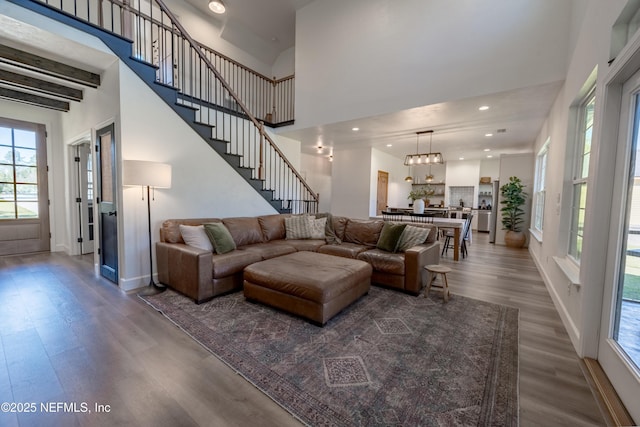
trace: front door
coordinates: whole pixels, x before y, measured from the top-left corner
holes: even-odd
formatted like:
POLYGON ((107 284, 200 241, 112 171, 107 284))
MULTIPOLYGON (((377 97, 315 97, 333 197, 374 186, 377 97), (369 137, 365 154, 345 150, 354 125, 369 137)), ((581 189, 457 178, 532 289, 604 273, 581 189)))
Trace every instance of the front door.
POLYGON ((118 250, 117 227, 117 211, 116 194, 117 182, 116 155, 114 129, 113 124, 96 131, 97 175, 98 179, 97 186, 98 195, 97 200, 99 216, 100 260, 100 269, 101 275, 115 283, 118 283, 118 250))
POLYGON ((389 176, 388 172, 382 171, 378 171, 377 190, 377 202, 376 215, 381 215, 381 212, 387 210, 388 200, 388 186, 389 176))
POLYGON ((0 255, 5 255, 45 251, 50 251, 50 237, 46 150, 46 134, 44 125, 0 118, 0 255))

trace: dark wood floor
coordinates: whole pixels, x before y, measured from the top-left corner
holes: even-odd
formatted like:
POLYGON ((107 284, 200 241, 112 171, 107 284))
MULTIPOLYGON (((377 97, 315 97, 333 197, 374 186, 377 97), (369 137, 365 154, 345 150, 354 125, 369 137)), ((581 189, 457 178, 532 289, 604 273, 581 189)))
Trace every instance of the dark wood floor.
MULTIPOLYGON (((125 295, 109 282, 94 277, 90 257, 72 257, 54 253, 14 257, 0 257, 0 402, 10 402, 19 413, 0 411, 0 426, 110 426, 117 425, 148 426, 289 426, 300 425, 295 419, 134 295, 125 295), (51 405, 47 414, 40 402, 59 402, 67 407, 51 405), (78 413, 66 412, 74 402, 78 413), (36 403, 35 412, 26 413, 30 408, 30 403, 36 403), (95 404, 104 405, 102 413, 96 410, 95 404)), ((450 254, 441 261, 455 269, 449 276, 453 293, 520 308, 520 412, 522 426, 583 426, 604 424, 579 368, 577 357, 541 279, 526 250, 512 250, 488 244, 486 234, 475 236, 467 259, 454 264, 450 254)))

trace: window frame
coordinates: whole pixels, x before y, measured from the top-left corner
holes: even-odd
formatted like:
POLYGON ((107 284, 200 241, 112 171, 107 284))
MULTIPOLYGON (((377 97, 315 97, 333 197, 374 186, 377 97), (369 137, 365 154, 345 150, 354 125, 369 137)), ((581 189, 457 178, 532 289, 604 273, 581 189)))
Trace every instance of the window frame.
POLYGON ((536 158, 534 187, 532 217, 532 228, 538 235, 538 240, 542 240, 544 224, 544 213, 546 198, 546 175, 550 142, 550 138, 547 138, 541 149, 540 149, 536 158))
POLYGON ((581 100, 578 109, 576 128, 576 136, 574 146, 574 153, 572 161, 572 172, 570 184, 571 197, 569 221, 567 254, 568 258, 578 265, 580 265, 582 241, 584 237, 584 229, 580 230, 580 224, 584 225, 584 218, 586 214, 586 200, 588 192, 588 183, 592 141, 593 141, 593 127, 595 116, 596 89, 594 84, 581 100), (585 151, 586 147, 587 135, 589 135, 589 150, 585 151), (589 106, 591 111, 590 121, 588 123, 589 106))

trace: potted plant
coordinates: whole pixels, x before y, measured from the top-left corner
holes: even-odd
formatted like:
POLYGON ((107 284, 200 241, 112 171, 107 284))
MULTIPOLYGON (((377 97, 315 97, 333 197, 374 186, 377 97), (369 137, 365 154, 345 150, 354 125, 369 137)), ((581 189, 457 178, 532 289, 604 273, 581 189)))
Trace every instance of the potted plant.
POLYGON ((423 190, 424 193, 425 205, 427 208, 430 204, 430 200, 429 197, 434 195, 435 193, 435 191, 429 184, 426 189, 423 190))
POLYGON ((412 189, 407 197, 412 200, 413 204, 413 212, 416 213, 420 213, 420 214, 424 213, 425 204, 424 200, 425 194, 424 190, 420 189, 412 189))
POLYGON ((526 235, 521 230, 521 226, 524 220, 522 218, 525 212, 522 208, 526 200, 527 194, 524 190, 524 186, 518 177, 514 176, 509 178, 509 182, 500 187, 500 192, 502 197, 501 203, 502 225, 504 230, 508 230, 505 236, 505 244, 510 247, 514 247, 521 248, 524 244, 526 240, 526 235))

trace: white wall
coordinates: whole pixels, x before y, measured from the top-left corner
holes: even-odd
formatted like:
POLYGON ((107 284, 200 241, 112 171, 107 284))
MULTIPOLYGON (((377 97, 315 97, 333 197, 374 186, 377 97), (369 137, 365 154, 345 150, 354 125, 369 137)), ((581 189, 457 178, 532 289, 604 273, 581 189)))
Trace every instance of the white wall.
POLYGON ((446 166, 446 185, 444 201, 447 205, 449 202, 449 187, 456 186, 474 186, 474 197, 473 195, 474 205, 471 207, 477 207, 477 199, 480 171, 480 160, 456 160, 454 161, 447 161, 446 166))
POLYGON ((332 181, 331 186, 332 190, 331 207, 330 211, 334 214, 356 218, 369 218, 369 211, 371 192, 370 184, 371 168, 371 148, 364 148, 366 149, 340 150, 334 150, 334 160, 332 166, 332 181))
POLYGON ((273 65, 272 70, 271 77, 282 78, 291 75, 295 73, 295 47, 291 47, 280 54, 273 65))
POLYGON ((403 164, 402 160, 374 148, 371 151, 370 189, 369 208, 369 216, 377 216, 377 177, 378 171, 384 171, 389 173, 387 203, 389 207, 407 207, 409 202, 408 195, 411 189, 411 184, 404 181, 408 170, 403 164))
POLYGON ((221 36, 224 29, 223 23, 214 16, 200 11, 186 1, 172 0, 167 0, 167 5, 172 12, 178 16, 180 22, 195 40, 205 45, 266 76, 271 76, 272 61, 260 59, 225 40, 221 36))
POLYGON ((331 210, 332 190, 332 169, 333 163, 326 158, 327 157, 307 154, 301 154, 301 160, 300 173, 307 182, 314 192, 319 193, 319 203, 318 212, 328 212, 331 210))
MULTIPOLYGON (((152 226, 154 243, 159 238, 158 231, 163 220, 173 218, 251 216, 275 213, 274 209, 215 152, 187 124, 126 66, 120 64, 120 94, 122 101, 120 106, 121 150, 123 160, 146 160, 171 164, 173 170, 172 188, 164 190, 156 190, 156 199, 152 205, 152 226)), ((123 192, 122 221, 124 236, 121 246, 125 251, 121 259, 121 286, 126 289, 142 286, 148 282, 148 247, 146 202, 141 201, 139 188, 125 188, 123 192)))
POLYGON ((492 159, 484 159, 480 161, 480 177, 491 177, 491 181, 499 180, 500 166, 500 158, 494 158, 492 159))
POLYGON ((565 76, 571 23, 571 0, 496 0, 479 2, 474 0, 406 0, 402 2, 390 2, 386 0, 325 0, 313 2, 297 12, 296 35, 296 129, 393 112, 404 109, 562 80, 565 76))
POLYGON ((603 114, 603 88, 601 83, 607 71, 611 38, 611 28, 625 4, 625 0, 605 2, 591 1, 584 5, 584 17, 569 64, 565 85, 555 102, 548 118, 535 143, 536 153, 549 137, 550 141, 548 158, 547 197, 545 205, 543 238, 541 242, 531 238, 529 250, 537 264, 578 354, 582 356, 597 357, 597 343, 601 311, 603 284, 605 280, 605 263, 607 255, 608 227, 610 208, 610 191, 591 191, 616 174, 612 170, 600 171, 597 165, 600 150, 609 150, 597 139, 600 118, 603 114), (567 205, 571 198, 570 187, 567 183, 571 173, 565 163, 568 153, 566 142, 569 136, 569 112, 571 105, 578 97, 583 86, 596 66, 598 70, 595 114, 596 120, 592 150, 585 228, 593 231, 585 235, 579 280, 582 284, 581 289, 570 284, 570 280, 554 261, 554 256, 563 257, 566 253, 568 236, 567 205))

